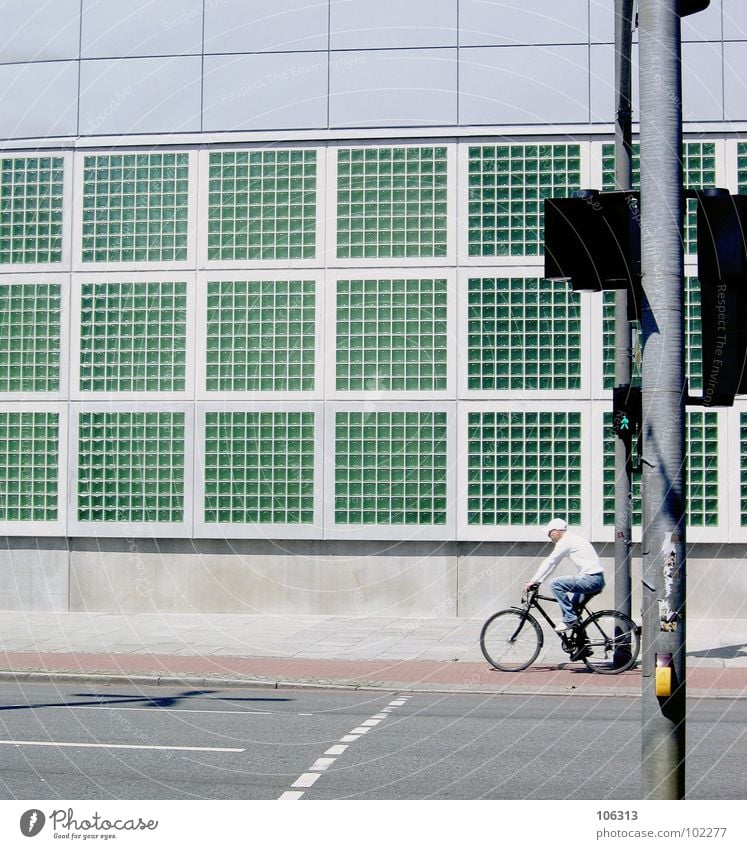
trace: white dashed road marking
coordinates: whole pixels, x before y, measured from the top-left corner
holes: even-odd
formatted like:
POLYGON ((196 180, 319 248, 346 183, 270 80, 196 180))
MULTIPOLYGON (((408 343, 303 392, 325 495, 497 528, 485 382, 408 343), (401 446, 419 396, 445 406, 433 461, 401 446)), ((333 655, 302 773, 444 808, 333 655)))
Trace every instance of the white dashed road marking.
POLYGON ((241 753, 247 750, 243 748, 190 747, 185 746, 132 745, 128 744, 83 743, 69 742, 35 741, 0 740, 0 745, 17 746, 57 747, 80 748, 126 749, 147 750, 160 750, 202 752, 226 752, 241 753))
MULTIPOLYGON (((333 745, 323 754, 336 757, 319 757, 310 768, 309 772, 303 773, 290 787, 295 788, 309 788, 320 778, 322 772, 326 770, 336 762, 337 756, 342 754, 350 747, 347 745, 333 745)), ((339 739, 341 744, 348 744, 355 741, 381 723, 382 720, 389 718, 389 714, 398 707, 404 705, 411 696, 406 696, 390 702, 388 706, 339 739)), ((278 799, 282 800, 297 800, 303 797, 303 791, 291 790, 283 793, 278 799)))
POLYGON ((290 786, 295 787, 301 787, 306 788, 310 787, 319 779, 320 775, 319 773, 304 773, 290 786))

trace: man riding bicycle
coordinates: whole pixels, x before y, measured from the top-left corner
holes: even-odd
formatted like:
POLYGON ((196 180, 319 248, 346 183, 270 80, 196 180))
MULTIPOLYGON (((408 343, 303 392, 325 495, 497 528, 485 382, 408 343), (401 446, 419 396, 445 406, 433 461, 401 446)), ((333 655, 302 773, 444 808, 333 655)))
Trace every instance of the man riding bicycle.
POLYGON ((564 558, 568 557, 577 569, 577 574, 555 578, 550 582, 550 587, 559 604, 564 623, 556 629, 559 633, 574 628, 579 622, 573 606, 573 594, 589 595, 601 592, 605 585, 605 580, 603 568, 595 549, 587 540, 577 534, 569 532, 566 521, 560 518, 553 518, 546 527, 547 535, 554 544, 554 548, 548 557, 543 560, 532 579, 525 586, 525 592, 542 583, 555 569, 564 558))

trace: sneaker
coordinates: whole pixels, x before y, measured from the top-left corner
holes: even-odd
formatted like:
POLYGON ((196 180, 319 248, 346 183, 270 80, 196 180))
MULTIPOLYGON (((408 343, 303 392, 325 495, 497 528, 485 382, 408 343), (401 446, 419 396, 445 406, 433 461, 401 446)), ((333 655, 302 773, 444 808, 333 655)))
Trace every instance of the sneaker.
POLYGON ((571 653, 570 657, 570 661, 574 661, 581 660, 591 655, 592 651, 591 647, 587 645, 588 646, 583 646, 571 653))
POLYGON ((570 623, 563 623, 555 628, 556 632, 561 633, 561 634, 567 631, 570 631, 577 627, 579 623, 578 620, 576 620, 570 623))

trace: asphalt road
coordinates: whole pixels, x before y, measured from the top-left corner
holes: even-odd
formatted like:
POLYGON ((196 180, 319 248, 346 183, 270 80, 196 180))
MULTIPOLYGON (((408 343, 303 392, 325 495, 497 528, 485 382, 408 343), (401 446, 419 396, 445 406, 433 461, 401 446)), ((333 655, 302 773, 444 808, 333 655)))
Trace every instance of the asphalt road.
MULTIPOLYGON (((112 799, 639 799, 641 703, 637 698, 570 696, 485 696, 470 694, 407 694, 306 689, 191 691, 178 688, 0 683, 0 798, 37 800, 112 799)), ((688 799, 744 799, 744 763, 747 757, 747 701, 708 699, 690 702, 688 721, 688 799)))

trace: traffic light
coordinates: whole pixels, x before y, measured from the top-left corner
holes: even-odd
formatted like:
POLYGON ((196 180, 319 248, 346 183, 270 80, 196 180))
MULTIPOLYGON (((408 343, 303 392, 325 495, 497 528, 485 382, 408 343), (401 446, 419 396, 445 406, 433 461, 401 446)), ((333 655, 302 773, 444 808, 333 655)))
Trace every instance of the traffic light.
POLYGON ((629 290, 629 312, 631 320, 637 318, 637 308, 640 301, 640 225, 637 207, 637 194, 632 192, 601 192, 594 190, 582 190, 567 198, 547 198, 544 203, 545 252, 545 278, 550 279, 570 279, 573 291, 596 291, 625 288, 629 290))
POLYGON ((613 433, 631 447, 635 439, 637 448, 632 460, 634 468, 640 467, 640 439, 642 428, 642 393, 640 388, 627 385, 623 385, 613 388, 613 405, 612 428, 613 433))
POLYGON ((710 0, 679 0, 678 7, 678 12, 681 17, 684 17, 704 10, 709 6, 710 0))
POLYGON ((747 394, 747 196, 732 196, 726 189, 710 189, 688 192, 698 200, 697 213, 698 278, 700 283, 703 378, 703 406, 733 406, 734 395, 747 394))

